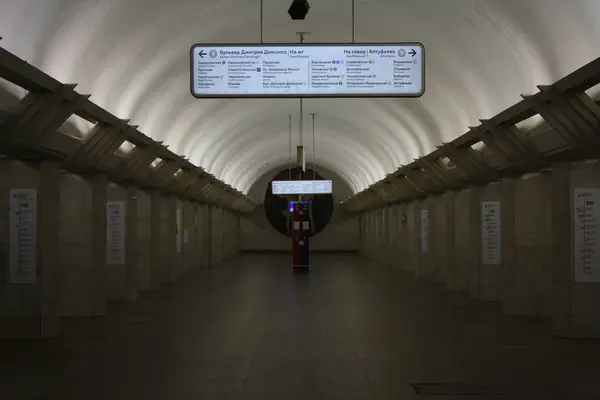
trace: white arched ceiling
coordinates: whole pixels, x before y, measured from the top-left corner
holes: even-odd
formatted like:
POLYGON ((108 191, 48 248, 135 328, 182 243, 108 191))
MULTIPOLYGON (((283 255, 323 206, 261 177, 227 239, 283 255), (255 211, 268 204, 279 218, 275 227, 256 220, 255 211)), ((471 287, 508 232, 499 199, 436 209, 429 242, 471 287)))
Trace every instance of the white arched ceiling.
MULTIPOLYGON (((284 167, 289 161, 288 115, 293 114, 294 149, 298 139, 298 100, 196 100, 189 93, 189 47, 196 42, 222 42, 253 43, 260 41, 259 0, 42 0, 0 0, 0 27, 1 45, 62 81, 79 83, 78 91, 92 94, 92 100, 120 117, 131 119, 141 130, 245 193, 266 168, 284 167)), ((356 193, 440 144, 461 135, 481 118, 490 117, 520 100, 520 94, 534 93, 538 84, 549 84, 600 55, 600 2, 596 0, 537 0, 517 1, 495 0, 356 0, 356 42, 422 41, 426 48, 426 94, 420 99, 307 99, 304 108, 306 113, 317 113, 317 163, 337 172, 356 193)), ((296 42, 296 31, 311 31, 308 42, 346 42, 351 40, 351 0, 313 0, 306 21, 291 21, 286 13, 291 0, 264 0, 264 42, 296 42)), ((307 159, 311 161, 311 118, 307 115, 303 121, 307 159)))

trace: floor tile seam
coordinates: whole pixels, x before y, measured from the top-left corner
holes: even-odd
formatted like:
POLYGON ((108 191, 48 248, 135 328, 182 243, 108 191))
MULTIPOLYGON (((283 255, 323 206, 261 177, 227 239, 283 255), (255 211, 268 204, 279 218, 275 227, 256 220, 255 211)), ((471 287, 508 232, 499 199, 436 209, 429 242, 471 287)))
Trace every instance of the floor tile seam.
POLYGON ((240 392, 240 399, 242 399, 247 388, 248 382, 250 378, 251 374, 257 358, 260 354, 260 349, 263 343, 266 328, 263 327, 261 331, 260 337, 256 346, 253 353, 252 357, 242 388, 240 392))
POLYGON ((358 353, 356 348, 356 344, 351 335, 349 333, 348 336, 352 350, 354 356, 359 365, 362 372, 369 385, 371 392, 373 396, 373 399, 377 400, 378 398, 375 388, 375 387, 372 381, 367 372, 367 370, 358 353))

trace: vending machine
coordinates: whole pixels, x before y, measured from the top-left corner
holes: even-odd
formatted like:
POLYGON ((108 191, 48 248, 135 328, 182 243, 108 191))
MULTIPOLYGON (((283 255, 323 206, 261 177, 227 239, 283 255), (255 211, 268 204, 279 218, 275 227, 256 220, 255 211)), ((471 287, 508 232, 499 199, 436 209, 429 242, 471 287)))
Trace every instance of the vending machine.
POLYGON ((307 271, 311 269, 310 244, 310 238, 312 234, 312 229, 311 212, 310 207, 311 205, 309 201, 294 201, 290 203, 290 210, 292 217, 292 238, 293 260, 293 265, 294 271, 307 271))

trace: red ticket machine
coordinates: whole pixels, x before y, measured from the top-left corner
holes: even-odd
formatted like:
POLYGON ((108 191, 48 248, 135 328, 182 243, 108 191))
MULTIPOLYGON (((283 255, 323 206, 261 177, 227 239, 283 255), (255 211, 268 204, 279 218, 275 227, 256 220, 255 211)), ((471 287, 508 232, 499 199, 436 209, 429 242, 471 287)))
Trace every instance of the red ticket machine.
POLYGON ((293 260, 293 267, 295 271, 309 271, 311 266, 310 253, 310 237, 312 231, 310 213, 310 201, 297 201, 290 204, 292 216, 292 238, 293 260))

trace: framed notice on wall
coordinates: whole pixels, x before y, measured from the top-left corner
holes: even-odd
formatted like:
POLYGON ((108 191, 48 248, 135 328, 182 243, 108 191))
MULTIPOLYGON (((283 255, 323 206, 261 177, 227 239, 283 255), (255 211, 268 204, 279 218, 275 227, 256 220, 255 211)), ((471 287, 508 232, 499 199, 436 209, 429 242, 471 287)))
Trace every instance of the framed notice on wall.
POLYGON ((482 264, 487 265, 500 265, 502 257, 501 256, 502 251, 501 240, 501 203, 498 201, 484 201, 482 204, 482 231, 482 264))
POLYGON ((421 211, 421 253, 428 253, 429 245, 429 213, 427 209, 421 211))
POLYGON ((37 210, 37 189, 11 189, 9 195, 9 283, 20 284, 33 284, 37 282, 37 210))
POLYGON ((182 218, 181 209, 177 207, 176 214, 176 250, 178 254, 182 251, 182 218))
POLYGON ((573 235, 574 277, 575 282, 579 282, 596 283, 600 282, 600 188, 579 188, 574 191, 573 211, 574 213, 573 235))
POLYGON ((106 212, 106 232, 107 236, 106 247, 106 263, 110 266, 117 266, 125 264, 125 209, 125 201, 107 201, 106 212))

